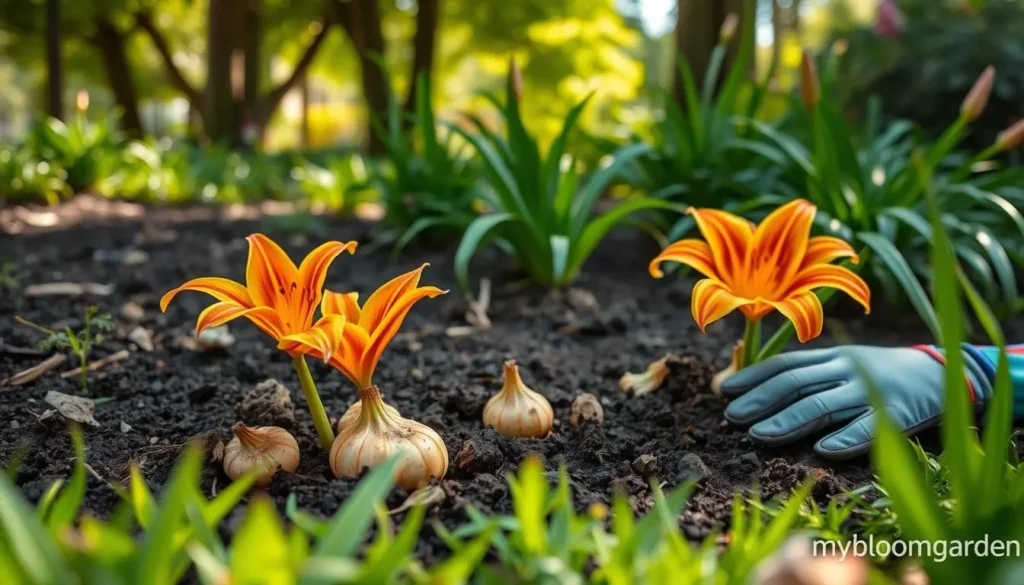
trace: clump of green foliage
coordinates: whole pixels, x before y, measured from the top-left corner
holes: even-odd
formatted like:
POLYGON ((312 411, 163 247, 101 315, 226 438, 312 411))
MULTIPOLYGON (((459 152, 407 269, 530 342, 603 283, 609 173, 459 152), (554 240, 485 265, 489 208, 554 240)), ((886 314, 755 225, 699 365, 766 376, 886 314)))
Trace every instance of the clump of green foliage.
POLYGON ((492 241, 514 258, 533 280, 547 286, 562 287, 572 283, 586 260, 609 231, 627 220, 630 215, 644 210, 655 209, 683 211, 677 204, 651 197, 631 197, 617 202, 597 217, 593 214, 605 190, 626 165, 650 150, 645 144, 634 144, 622 147, 609 156, 606 164, 588 176, 582 176, 574 158, 566 152, 569 138, 589 98, 579 103, 567 114, 561 131, 543 157, 536 139, 527 130, 520 115, 518 74, 513 62, 508 80, 504 105, 495 96, 488 96, 499 110, 505 123, 505 136, 494 132, 478 119, 472 118, 476 130, 456 129, 475 148, 484 169, 482 197, 488 212, 475 219, 466 229, 455 255, 455 273, 464 292, 469 290, 469 263, 481 246, 492 241))
POLYGON ((86 392, 88 388, 87 371, 89 356, 93 349, 102 343, 104 339, 103 334, 114 330, 115 326, 110 313, 100 313, 97 306, 89 306, 84 313, 82 326, 78 331, 74 331, 70 326, 66 326, 64 331, 56 331, 16 316, 18 322, 33 328, 47 335, 39 344, 40 349, 48 351, 70 351, 80 364, 79 384, 82 392, 86 392))
POLYGON ((0 263, 0 288, 9 291, 15 291, 20 289, 22 284, 21 280, 22 274, 21 268, 17 262, 10 260, 5 260, 0 263))
POLYGON ((370 183, 379 192, 386 211, 383 221, 388 230, 378 238, 378 242, 393 242, 395 254, 414 241, 430 235, 449 236, 461 234, 478 215, 480 194, 477 181, 478 171, 472 157, 465 155, 465 145, 456 145, 456 133, 450 130, 443 134, 439 130, 435 115, 431 81, 427 75, 416 80, 416 100, 414 113, 403 123, 403 113, 393 88, 389 88, 387 125, 375 120, 375 129, 384 146, 386 157, 374 164, 370 183))

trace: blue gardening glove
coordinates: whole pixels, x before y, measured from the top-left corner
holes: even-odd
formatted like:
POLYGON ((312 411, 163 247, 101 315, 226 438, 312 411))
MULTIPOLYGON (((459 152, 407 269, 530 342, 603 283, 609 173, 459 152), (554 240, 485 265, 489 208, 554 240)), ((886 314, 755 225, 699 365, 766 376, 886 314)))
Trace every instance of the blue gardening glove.
MULTIPOLYGON (((887 413, 903 431, 913 434, 936 425, 941 418, 944 402, 944 357, 932 348, 894 348, 863 346, 844 346, 832 348, 799 351, 779 355, 744 369, 725 380, 721 387, 721 393, 732 400, 724 414, 731 423, 752 426, 748 432, 755 441, 771 446, 788 444, 837 425, 845 425, 815 443, 815 451, 824 458, 843 459, 867 453, 875 431, 875 416, 866 385, 859 377, 856 362, 863 368, 883 394, 887 413)), ((991 382, 971 352, 964 351, 967 373, 972 388, 975 407, 980 409, 991 394, 991 382)))

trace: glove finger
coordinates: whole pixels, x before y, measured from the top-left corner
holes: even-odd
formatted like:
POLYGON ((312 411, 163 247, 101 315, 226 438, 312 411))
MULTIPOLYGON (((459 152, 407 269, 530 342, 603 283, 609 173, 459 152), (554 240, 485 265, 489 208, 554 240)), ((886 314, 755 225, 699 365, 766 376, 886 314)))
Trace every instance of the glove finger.
POLYGON ((735 424, 748 424, 762 420, 777 413, 798 400, 817 393, 833 389, 847 382, 845 371, 838 359, 806 367, 782 371, 730 403, 725 412, 726 419, 735 424))
MULTIPOLYGON (((846 459, 862 455, 868 452, 876 431, 876 423, 877 415, 872 408, 870 413, 855 420, 842 429, 824 437, 815 445, 815 451, 824 458, 835 459, 846 459)), ((911 435, 935 426, 941 418, 942 410, 942 400, 936 399, 920 401, 895 400, 887 404, 885 409, 888 416, 902 432, 911 435)), ((860 381, 851 385, 860 388, 860 381)))
POLYGON ((775 446, 794 442, 835 424, 844 423, 862 415, 869 407, 863 395, 851 383, 804 398, 771 417, 754 425, 749 431, 751 438, 765 445, 775 446))
POLYGON ((870 450, 871 442, 875 434, 876 421, 877 415, 871 406, 868 411, 840 430, 826 436, 819 440, 814 447, 815 451, 823 458, 835 460, 843 460, 866 454, 870 450))
POLYGON ((807 350, 785 353, 774 356, 764 361, 742 369, 724 380, 721 387, 721 393, 729 399, 743 394, 783 372, 793 369, 824 363, 836 355, 833 347, 825 349, 807 350))

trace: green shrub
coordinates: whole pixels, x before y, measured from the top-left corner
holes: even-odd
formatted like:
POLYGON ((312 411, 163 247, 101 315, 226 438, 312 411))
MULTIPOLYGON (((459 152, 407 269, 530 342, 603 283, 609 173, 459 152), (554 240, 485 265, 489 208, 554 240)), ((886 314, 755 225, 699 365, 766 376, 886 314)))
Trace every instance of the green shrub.
POLYGON ((386 161, 378 161, 373 167, 371 183, 381 195, 386 211, 384 222, 389 230, 381 236, 382 241, 393 241, 395 254, 410 243, 429 234, 452 236, 462 234, 478 214, 479 191, 477 181, 477 170, 470 157, 463 155, 464 150, 454 144, 455 133, 449 130, 444 138, 439 134, 435 118, 430 78, 425 76, 416 81, 416 109, 407 126, 402 124, 401 111, 393 89, 389 93, 389 113, 387 126, 375 125, 385 147, 386 161))
POLYGON ((92 189, 98 181, 108 174, 119 156, 121 140, 115 129, 115 119, 112 115, 91 123, 84 115, 78 114, 66 124, 54 118, 43 118, 36 121, 30 130, 27 140, 27 147, 42 159, 63 169, 66 174, 65 181, 73 194, 92 189))
POLYGON ((498 135, 474 117, 475 131, 457 129, 475 148, 481 160, 486 186, 481 195, 489 211, 469 224, 455 255, 455 274, 464 291, 469 291, 468 272, 470 260, 484 243, 495 240, 535 281, 548 286, 563 287, 574 280, 583 264, 606 234, 634 213, 648 209, 682 210, 678 205, 651 197, 634 197, 618 201, 611 209, 596 217, 592 215, 605 190, 623 167, 650 150, 645 144, 634 144, 623 147, 608 157, 608 163, 589 176, 581 177, 575 159, 565 152, 568 139, 588 101, 579 102, 567 115, 560 133, 543 157, 536 140, 526 129, 521 118, 514 75, 510 75, 504 104, 491 95, 491 100, 500 111, 505 123, 505 136, 498 135))

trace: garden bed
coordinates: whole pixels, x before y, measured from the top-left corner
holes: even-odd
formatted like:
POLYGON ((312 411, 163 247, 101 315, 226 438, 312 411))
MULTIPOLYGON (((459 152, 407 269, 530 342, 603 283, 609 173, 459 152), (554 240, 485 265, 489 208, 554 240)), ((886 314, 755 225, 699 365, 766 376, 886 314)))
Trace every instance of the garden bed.
MULTIPOLYGON (((658 250, 651 241, 626 230, 612 234, 590 260, 574 290, 556 293, 517 284, 517 275, 496 256, 481 254, 472 274, 494 282, 490 329, 452 337, 446 329, 466 326, 466 308, 452 278, 452 249, 410 249, 395 263, 383 251, 339 257, 328 274, 327 289, 366 293, 392 277, 428 261, 423 283, 453 289, 448 295, 419 303, 384 356, 375 377, 387 402, 439 432, 449 448, 450 468, 441 484, 448 498, 433 511, 448 526, 465 520, 464 503, 488 513, 511 510, 504 476, 532 452, 539 453, 551 471, 564 463, 572 480, 578 507, 609 500, 615 489, 625 490, 638 512, 650 508, 649 473, 671 487, 703 470, 707 473, 682 518, 684 533, 695 540, 727 525, 734 491, 758 487, 767 498, 789 491, 810 473, 819 479, 813 495, 821 502, 872 480, 866 457, 839 465, 815 458, 809 441, 791 449, 761 449, 723 419, 724 401, 708 392, 710 377, 726 360, 730 343, 741 334, 737 316, 714 325, 702 336, 689 314, 689 280, 651 280, 646 265, 658 250), (526 385, 548 397, 555 410, 554 434, 546 440, 509 440, 482 428, 481 413, 486 400, 499 389, 502 361, 517 359, 526 385), (619 390, 618 378, 627 371, 637 372, 668 352, 682 357, 663 389, 636 399, 619 390), (598 396, 604 408, 604 424, 569 425, 572 399, 585 391, 598 396)), ((114 285, 106 297, 29 296, 0 290, 0 379, 27 368, 43 358, 9 352, 34 345, 40 334, 13 321, 15 314, 49 327, 74 326, 90 304, 112 313, 118 328, 95 352, 93 360, 129 348, 131 356, 91 375, 88 396, 97 399, 95 427, 86 427, 87 460, 92 469, 85 509, 103 518, 113 510, 119 497, 99 480, 126 482, 130 462, 139 465, 151 486, 158 491, 185 442, 198 435, 229 440, 231 426, 238 421, 267 424, 261 412, 239 413, 244 394, 269 377, 287 385, 294 405, 294 424, 278 421, 298 438, 302 460, 296 474, 278 474, 268 490, 280 508, 293 493, 300 508, 325 517, 333 513, 356 483, 334 478, 321 451, 289 360, 263 333, 242 320, 229 325, 236 341, 228 351, 200 352, 187 348, 197 314, 210 302, 204 294, 184 293, 161 315, 159 296, 190 278, 207 274, 243 279, 247 248, 244 237, 265 227, 250 214, 207 209, 150 209, 142 216, 79 199, 56 211, 53 227, 33 227, 11 211, 2 212, 4 229, 22 233, 3 237, 0 256, 20 264, 22 285, 59 281, 92 282, 114 285), (128 332, 140 325, 156 334, 153 352, 139 350, 128 341, 128 332), (124 313, 129 302, 143 308, 141 316, 124 313)), ((0 387, 0 465, 17 467, 16 483, 30 500, 38 500, 53 481, 69 476, 74 453, 60 417, 40 421, 48 390, 77 394, 77 381, 51 374, 22 387, 0 387)), ((900 316, 879 306, 874 317, 844 319, 842 330, 859 343, 908 344, 929 341, 911 310, 900 316)), ((356 397, 352 386, 337 372, 320 363, 311 364, 327 413, 336 418, 356 397)), ((328 238, 368 243, 375 227, 359 221, 328 221, 328 238)), ((446 548, 427 526, 418 553, 426 559, 446 554, 446 548)), ((227 483, 219 464, 207 464, 202 485, 209 495, 227 483)), ((277 238, 295 259, 320 242, 298 236, 277 238)), ((396 507, 406 495, 397 489, 387 503, 396 507)), ((815 345, 833 344, 826 334, 815 345)))

